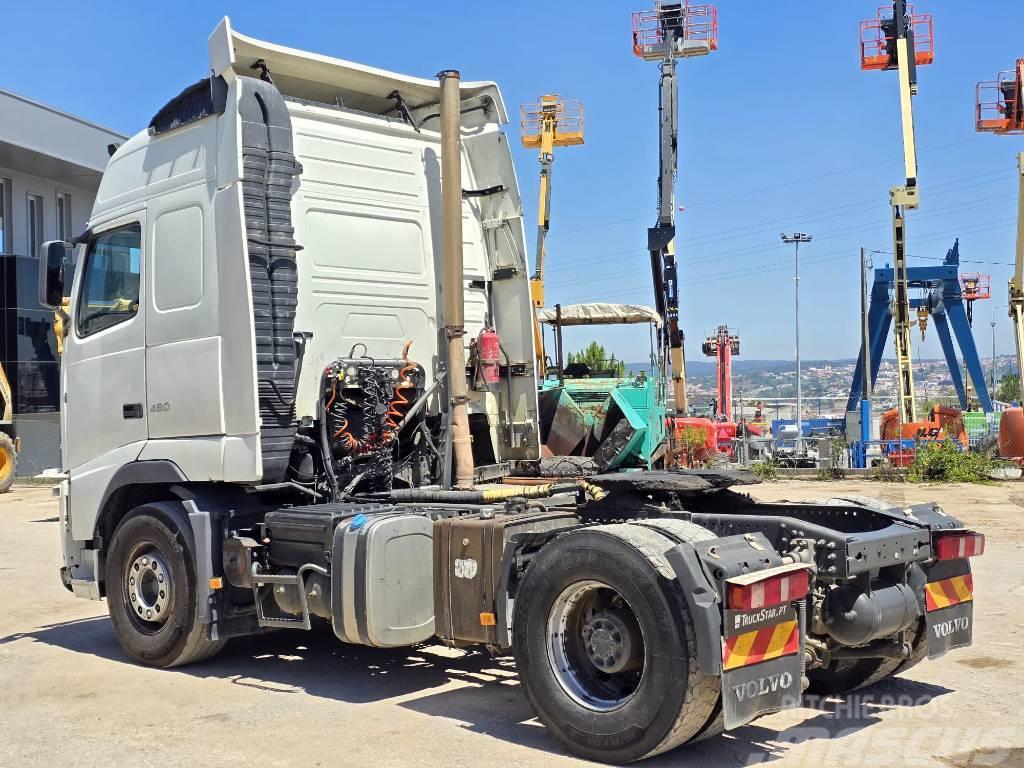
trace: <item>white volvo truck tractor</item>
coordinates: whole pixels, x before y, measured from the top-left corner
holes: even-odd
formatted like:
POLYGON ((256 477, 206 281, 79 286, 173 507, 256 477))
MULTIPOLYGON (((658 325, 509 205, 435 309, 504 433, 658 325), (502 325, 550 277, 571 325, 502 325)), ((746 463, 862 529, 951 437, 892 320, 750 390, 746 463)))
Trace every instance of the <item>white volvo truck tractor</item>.
MULTIPOLYGON (((868 684, 972 641, 971 557, 983 553, 984 539, 932 504, 897 508, 860 498, 807 504, 759 504, 735 489, 752 479, 741 472, 631 471, 554 484, 515 476, 540 458, 529 286, 521 204, 506 134, 507 107, 493 82, 462 82, 454 70, 422 80, 268 43, 235 33, 225 18, 209 38, 210 74, 168 102, 145 129, 112 151, 86 232, 79 237, 62 369, 63 481, 59 489, 64 583, 76 596, 107 601, 114 630, 130 658, 158 668, 194 663, 217 653, 230 638, 328 625, 341 642, 387 648, 435 642, 514 654, 523 691, 547 728, 567 749, 586 758, 617 763, 637 760, 741 725, 764 713, 798 706, 803 690, 841 692, 868 684)), ((64 242, 41 248, 41 299, 55 309, 64 295, 64 242)))

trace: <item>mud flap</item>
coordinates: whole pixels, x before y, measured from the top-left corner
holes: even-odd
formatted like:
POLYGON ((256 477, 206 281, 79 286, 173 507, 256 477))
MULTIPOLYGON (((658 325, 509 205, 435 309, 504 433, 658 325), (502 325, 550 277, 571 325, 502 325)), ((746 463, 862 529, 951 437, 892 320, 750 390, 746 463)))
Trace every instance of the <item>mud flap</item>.
POLYGON ((928 658, 935 659, 952 649, 970 646, 972 642, 973 626, 973 578, 965 562, 956 560, 947 567, 962 572, 950 576, 950 570, 935 570, 930 575, 930 579, 925 585, 925 598, 928 658))
POLYGON ((927 641, 928 659, 934 659, 940 657, 950 650, 970 646, 972 642, 973 626, 973 599, 948 607, 926 612, 927 641))
POLYGON ((799 655, 791 655, 723 672, 722 677, 722 706, 725 729, 733 729, 746 724, 761 714, 799 707, 801 699, 801 672, 799 655))
POLYGON ((799 707, 802 692, 801 677, 802 632, 791 603, 754 611, 725 610, 723 650, 723 669, 721 677, 723 720, 726 729, 738 728, 765 713, 799 707))

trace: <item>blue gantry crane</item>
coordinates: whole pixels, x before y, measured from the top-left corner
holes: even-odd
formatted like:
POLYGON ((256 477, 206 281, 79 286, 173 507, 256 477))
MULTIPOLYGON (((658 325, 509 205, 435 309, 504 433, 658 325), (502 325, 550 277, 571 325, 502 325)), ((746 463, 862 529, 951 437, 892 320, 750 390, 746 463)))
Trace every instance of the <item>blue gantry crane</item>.
MULTIPOLYGON (((961 275, 959 268, 959 243, 958 239, 940 265, 907 268, 907 288, 924 290, 924 296, 910 300, 910 309, 917 311, 919 322, 931 318, 937 331, 961 409, 968 410, 967 391, 957 358, 954 337, 974 387, 979 404, 985 413, 992 413, 993 407, 970 324, 971 306, 975 300, 989 297, 982 290, 977 275, 961 275)), ((894 268, 887 266, 875 269, 868 315, 868 332, 872 388, 875 383, 893 319, 891 293, 894 289, 894 268)), ((855 411, 862 395, 864 350, 862 344, 849 395, 846 412, 855 411)))

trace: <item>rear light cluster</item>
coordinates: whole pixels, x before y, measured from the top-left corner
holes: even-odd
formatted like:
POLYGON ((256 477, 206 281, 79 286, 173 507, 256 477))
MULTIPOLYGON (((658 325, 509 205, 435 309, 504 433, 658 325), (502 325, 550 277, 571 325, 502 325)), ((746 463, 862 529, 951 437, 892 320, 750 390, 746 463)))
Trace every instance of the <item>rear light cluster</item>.
POLYGON ((741 585, 728 584, 728 608, 735 610, 753 610, 777 605, 803 599, 809 591, 809 573, 805 568, 787 573, 769 577, 763 580, 741 585))
POLYGON ((934 540, 933 550, 937 560, 950 560, 967 558, 983 555, 985 547, 985 535, 971 532, 940 534, 934 540))

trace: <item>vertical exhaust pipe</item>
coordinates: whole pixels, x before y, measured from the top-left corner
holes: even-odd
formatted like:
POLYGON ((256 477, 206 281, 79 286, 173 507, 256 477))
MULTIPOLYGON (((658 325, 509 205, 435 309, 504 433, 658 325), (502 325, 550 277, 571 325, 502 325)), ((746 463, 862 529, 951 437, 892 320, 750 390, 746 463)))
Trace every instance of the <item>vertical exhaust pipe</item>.
POLYGON ((442 283, 443 319, 448 346, 448 370, 455 486, 459 488, 471 488, 474 483, 474 466, 468 417, 465 346, 463 338, 465 333, 464 310, 464 264, 462 222, 460 73, 454 69, 439 72, 440 95, 443 279, 442 283))

